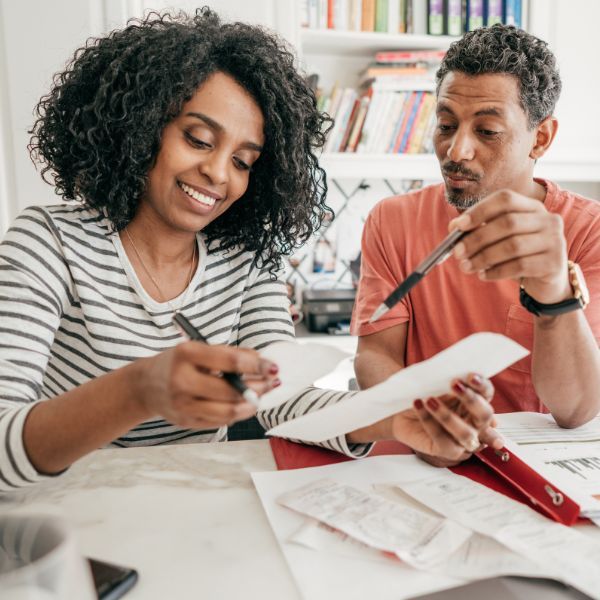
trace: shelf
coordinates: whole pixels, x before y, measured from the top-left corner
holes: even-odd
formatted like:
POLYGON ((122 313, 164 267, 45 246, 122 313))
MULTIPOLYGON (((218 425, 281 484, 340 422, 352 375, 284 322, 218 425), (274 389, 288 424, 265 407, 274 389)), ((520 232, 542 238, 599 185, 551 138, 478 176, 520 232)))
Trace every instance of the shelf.
MULTIPOLYGON (((346 179, 364 178, 409 179, 423 179, 431 181, 440 181, 441 177, 437 158, 432 154, 395 155, 381 154, 330 153, 321 156, 320 163, 326 171, 329 178, 346 179)), ((549 157, 541 159, 534 172, 535 176, 562 182, 573 182, 577 181, 594 182, 600 182, 600 156, 595 157, 549 157)))
POLYGON ((446 49, 450 43, 458 38, 447 36, 441 36, 410 34, 392 34, 376 32, 364 32, 304 29, 300 33, 303 54, 342 54, 346 56, 372 54, 378 51, 405 49, 446 49))

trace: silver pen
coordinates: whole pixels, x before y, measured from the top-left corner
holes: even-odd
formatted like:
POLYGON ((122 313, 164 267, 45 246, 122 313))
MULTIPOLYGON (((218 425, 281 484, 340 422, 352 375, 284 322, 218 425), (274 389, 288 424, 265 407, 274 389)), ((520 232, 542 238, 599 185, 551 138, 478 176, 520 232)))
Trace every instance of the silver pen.
POLYGON ((448 257, 455 246, 468 232, 458 230, 454 230, 445 238, 441 244, 437 246, 427 258, 421 262, 409 276, 393 291, 375 311, 369 320, 369 323, 373 323, 386 313, 402 299, 433 267, 440 263, 448 257))

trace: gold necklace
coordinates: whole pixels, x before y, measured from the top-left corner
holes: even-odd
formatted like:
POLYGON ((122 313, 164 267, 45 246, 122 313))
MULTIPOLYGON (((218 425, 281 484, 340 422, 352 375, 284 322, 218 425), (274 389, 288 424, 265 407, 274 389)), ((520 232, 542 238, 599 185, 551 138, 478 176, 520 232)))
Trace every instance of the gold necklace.
POLYGON ((179 307, 175 308, 169 300, 166 300, 164 295, 159 285, 145 264, 139 252, 127 227, 124 230, 133 249, 142 267, 156 288, 158 292, 162 302, 166 302, 174 314, 178 313, 185 303, 193 275, 193 272, 196 259, 196 253, 197 243, 195 239, 194 243, 191 264, 186 289, 179 307))

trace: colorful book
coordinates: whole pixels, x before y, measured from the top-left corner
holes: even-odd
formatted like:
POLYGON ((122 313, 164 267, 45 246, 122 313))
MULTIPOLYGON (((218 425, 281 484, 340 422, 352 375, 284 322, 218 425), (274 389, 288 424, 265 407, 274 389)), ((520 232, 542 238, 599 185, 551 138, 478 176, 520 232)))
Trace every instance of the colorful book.
POLYGON ((447 35, 456 36, 461 36, 464 31, 463 8, 463 0, 447 0, 445 19, 445 31, 447 35))
POLYGON ((491 26, 498 23, 502 23, 503 19, 503 0, 486 0, 485 8, 486 22, 486 26, 491 26))
POLYGON ((430 35, 443 35, 444 31, 444 0, 427 0, 427 7, 428 18, 427 23, 427 33, 430 35))
POLYGON ((466 9, 466 26, 468 32, 484 26, 484 0, 467 0, 466 9))
POLYGON ((368 111, 369 105, 371 99, 372 89, 370 89, 361 99, 357 116, 352 128, 348 143, 345 149, 346 152, 355 152, 361 138, 362 131, 368 111))
POLYGON ((374 31, 375 25, 376 0, 362 0, 362 12, 361 31, 374 31))
POLYGON ((375 23, 374 30, 377 32, 388 32, 388 0, 376 0, 375 17, 375 23))

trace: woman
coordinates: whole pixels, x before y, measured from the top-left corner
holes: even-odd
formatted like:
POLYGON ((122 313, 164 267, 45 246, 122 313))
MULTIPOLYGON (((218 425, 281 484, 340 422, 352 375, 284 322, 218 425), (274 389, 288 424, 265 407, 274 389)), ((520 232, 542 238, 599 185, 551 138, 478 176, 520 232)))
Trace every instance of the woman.
MULTIPOLYGON (((218 375, 232 370, 242 374, 258 395, 278 385, 276 365, 261 358, 257 351, 275 341, 293 339, 285 287, 276 277, 282 255, 307 240, 327 213, 325 178, 313 151, 322 145, 329 120, 317 112, 315 98, 294 67, 293 58, 278 39, 258 28, 238 23, 223 25, 215 14, 204 8, 192 18, 154 14, 79 50, 65 71, 55 78, 53 90, 39 102, 30 150, 63 198, 80 202, 51 207, 33 207, 22 212, 0 247, 0 329, 0 441, 7 450, 0 457, 0 489, 9 490, 61 472, 81 456, 103 445, 126 446, 226 440, 228 424, 251 417, 256 409, 218 375), (211 343, 183 342, 171 319, 180 310, 211 343)), ((486 401, 490 389, 485 382, 463 394, 474 408, 465 421, 454 414, 445 426, 437 425, 425 409, 395 416, 388 432, 424 452, 456 456, 464 449, 454 438, 484 436, 492 416, 486 401)), ((344 398, 348 393, 310 389, 282 406, 259 415, 266 427, 344 398)), ((343 436, 324 445, 356 457, 367 453, 369 444, 350 444, 343 436)))

